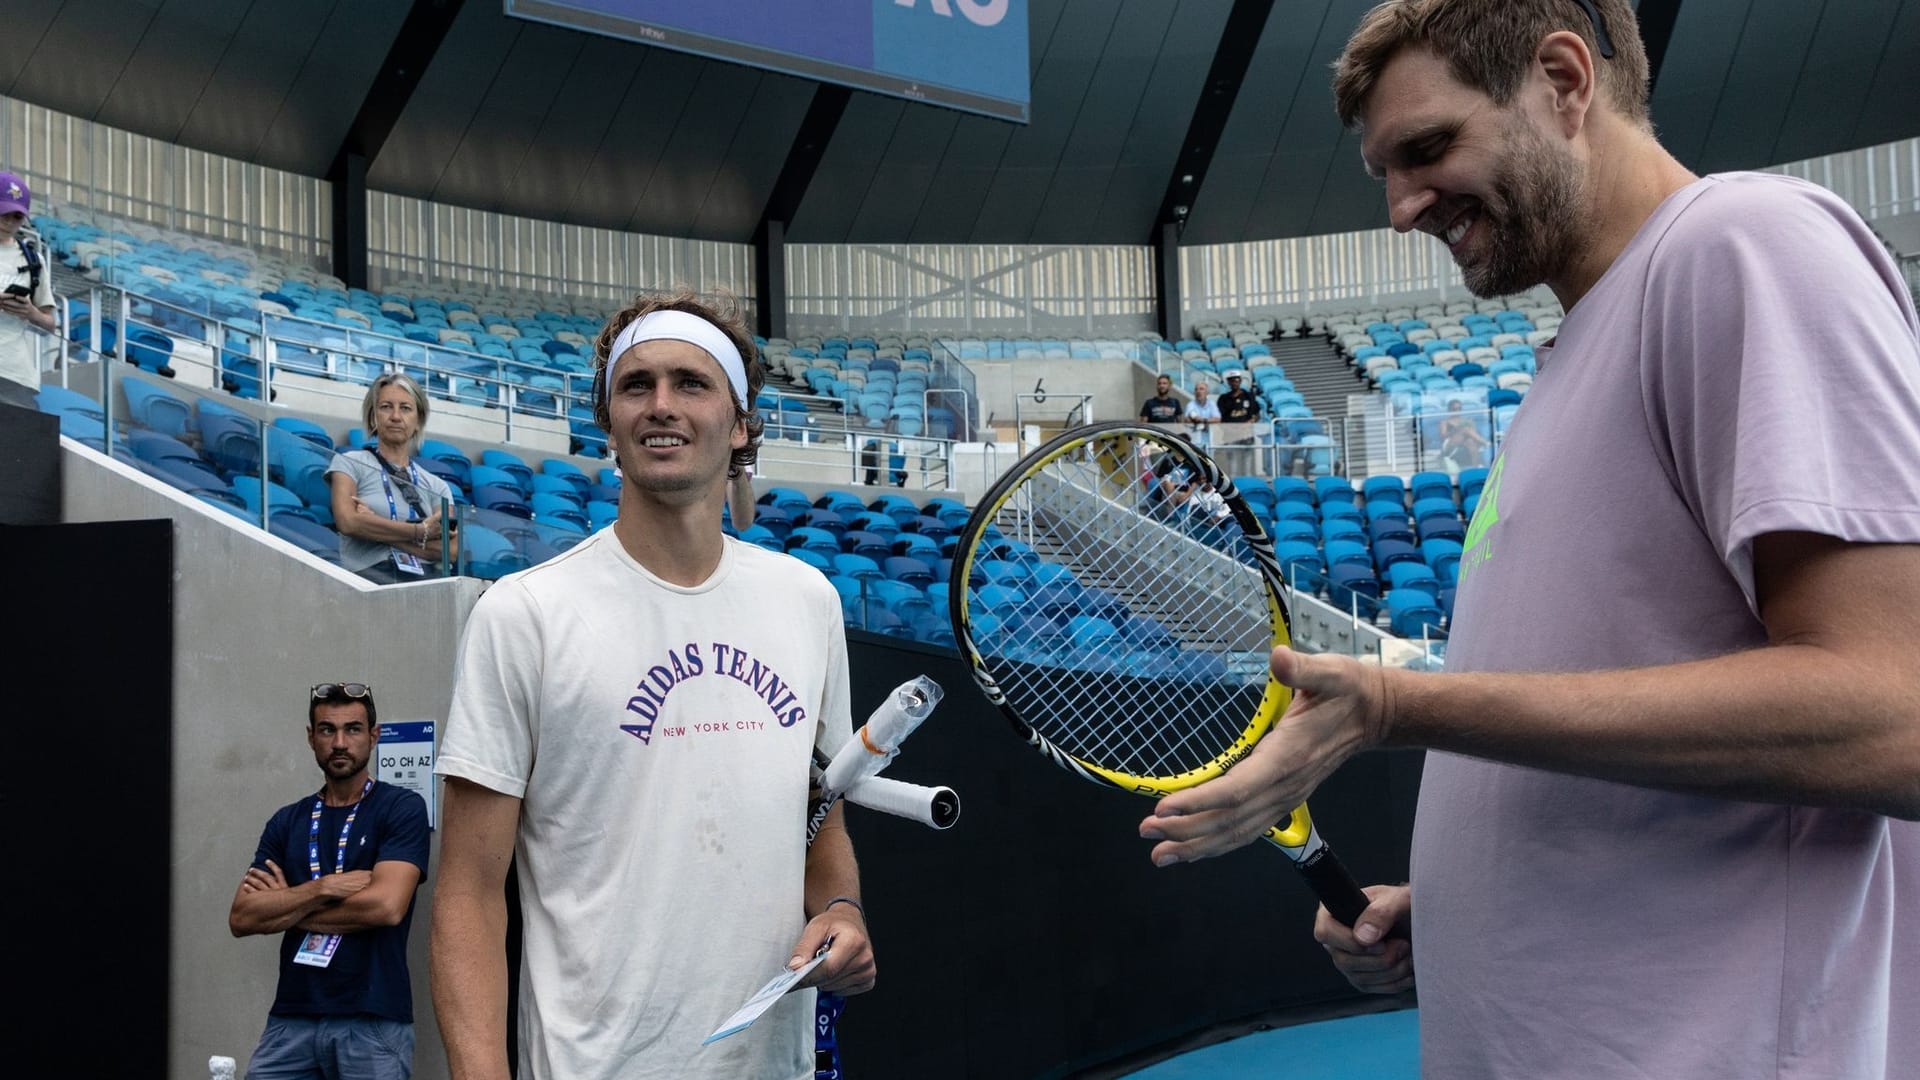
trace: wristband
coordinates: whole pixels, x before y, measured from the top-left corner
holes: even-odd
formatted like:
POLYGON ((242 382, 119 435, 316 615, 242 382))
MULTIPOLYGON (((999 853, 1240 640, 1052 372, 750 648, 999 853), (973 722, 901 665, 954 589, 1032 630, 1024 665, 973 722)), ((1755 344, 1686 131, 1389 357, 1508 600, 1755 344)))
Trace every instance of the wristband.
POLYGON ((836 904, 846 904, 853 907, 860 915, 864 923, 865 915, 864 909, 859 900, 850 896, 841 895, 831 899, 822 907, 822 914, 836 904))

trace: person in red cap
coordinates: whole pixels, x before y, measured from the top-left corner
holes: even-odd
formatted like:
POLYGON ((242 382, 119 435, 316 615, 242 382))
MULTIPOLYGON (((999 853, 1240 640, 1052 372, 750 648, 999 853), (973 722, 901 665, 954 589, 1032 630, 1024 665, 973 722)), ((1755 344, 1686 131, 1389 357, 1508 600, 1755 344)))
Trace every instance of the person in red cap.
POLYGON ((14 173, 0 172, 0 316, 0 372, 0 401, 33 409, 40 382, 38 344, 34 339, 35 330, 50 333, 56 329, 50 276, 37 237, 26 227, 32 197, 26 182, 14 173))

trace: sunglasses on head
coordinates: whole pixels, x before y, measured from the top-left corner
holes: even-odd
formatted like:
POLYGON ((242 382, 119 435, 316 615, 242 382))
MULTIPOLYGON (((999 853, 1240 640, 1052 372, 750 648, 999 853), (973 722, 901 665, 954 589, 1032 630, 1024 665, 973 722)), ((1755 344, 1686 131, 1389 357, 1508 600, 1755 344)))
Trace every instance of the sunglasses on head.
POLYGON ((322 700, 343 696, 350 699, 362 699, 370 697, 371 691, 369 686, 363 683, 353 682, 336 683, 329 682, 313 685, 311 692, 313 700, 322 700))

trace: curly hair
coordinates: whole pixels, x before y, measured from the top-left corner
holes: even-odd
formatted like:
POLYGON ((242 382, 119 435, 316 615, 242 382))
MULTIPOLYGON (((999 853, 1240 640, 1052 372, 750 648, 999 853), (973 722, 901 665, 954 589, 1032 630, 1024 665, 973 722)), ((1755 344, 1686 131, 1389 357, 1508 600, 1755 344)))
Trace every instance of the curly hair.
POLYGON ((746 402, 734 404, 737 420, 745 425, 748 436, 747 446, 732 451, 729 475, 754 464, 765 427, 763 418, 752 406, 765 383, 766 369, 759 359, 752 334, 748 331, 740 305, 730 293, 720 293, 713 305, 703 300, 683 285, 669 295, 636 295, 631 304, 612 316, 595 340, 593 417, 598 428, 611 434, 611 420, 604 371, 616 358, 608 355, 616 338, 632 322, 656 311, 678 311, 698 316, 722 331, 738 350, 747 376, 746 402))
POLYGON ((1381 72, 1394 57, 1408 47, 1423 46, 1446 63, 1454 78, 1505 106, 1520 89, 1539 41, 1555 31, 1570 31, 1580 36, 1596 57, 1598 83, 1616 112, 1632 124, 1651 131, 1649 108, 1649 64, 1633 8, 1627 0, 1592 0, 1615 48, 1611 59, 1600 59, 1595 24, 1577 0, 1388 0, 1366 12, 1334 66, 1333 90, 1338 117, 1349 129, 1357 126, 1381 72))

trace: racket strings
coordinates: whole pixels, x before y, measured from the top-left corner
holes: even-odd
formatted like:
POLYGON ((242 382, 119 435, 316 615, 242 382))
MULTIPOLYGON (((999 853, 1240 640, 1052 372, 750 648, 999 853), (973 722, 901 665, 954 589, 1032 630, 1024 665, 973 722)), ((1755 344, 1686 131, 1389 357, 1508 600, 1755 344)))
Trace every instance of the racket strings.
POLYGON ((1013 711, 1067 754, 1132 776, 1175 776, 1211 762, 1241 739, 1265 691, 1273 630, 1262 577, 1243 560, 1242 530, 1210 501, 1170 496, 1152 470, 1168 448, 1149 444, 1144 456, 1130 438, 1094 442, 1029 474, 1003 503, 994 523, 1005 538, 1020 541, 1071 576, 1024 586, 1027 602, 1003 611, 994 631, 975 641, 1013 711))

